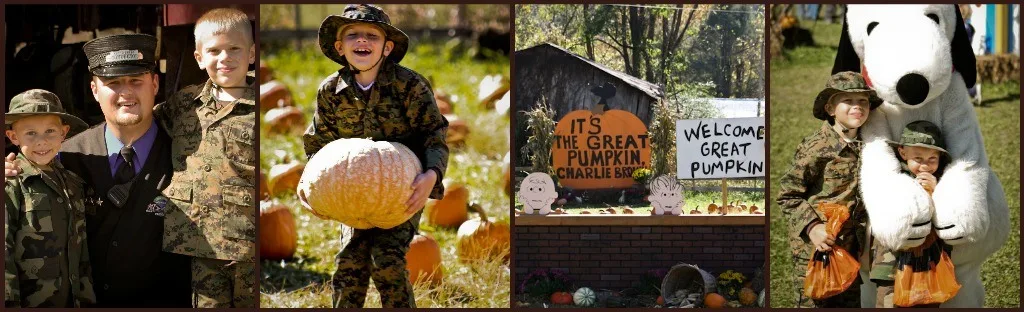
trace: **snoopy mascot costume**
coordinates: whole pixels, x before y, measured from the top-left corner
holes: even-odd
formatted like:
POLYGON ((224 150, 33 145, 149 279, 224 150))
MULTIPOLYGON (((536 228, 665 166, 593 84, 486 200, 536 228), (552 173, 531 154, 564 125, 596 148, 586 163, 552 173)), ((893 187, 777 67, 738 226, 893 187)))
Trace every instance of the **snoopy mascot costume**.
POLYGON ((871 233, 886 248, 897 250, 920 246, 933 228, 942 240, 953 246, 951 256, 961 288, 955 297, 944 303, 942 307, 979 307, 983 305, 985 292, 980 275, 983 262, 1007 241, 1009 226, 1008 207, 1001 184, 990 168, 977 118, 967 90, 976 83, 975 59, 957 5, 943 5, 849 5, 832 73, 851 71, 861 72, 868 83, 885 102, 873 112, 862 129, 861 190, 870 220, 871 233), (886 141, 898 139, 904 126, 916 120, 927 120, 939 126, 952 158, 931 196, 910 177, 900 172, 900 163, 894 150, 886 141))

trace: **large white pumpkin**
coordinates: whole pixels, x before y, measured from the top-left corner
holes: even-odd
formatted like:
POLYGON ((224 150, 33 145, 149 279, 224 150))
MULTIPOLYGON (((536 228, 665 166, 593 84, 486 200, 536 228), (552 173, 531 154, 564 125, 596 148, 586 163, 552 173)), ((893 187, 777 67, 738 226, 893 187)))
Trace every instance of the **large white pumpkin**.
POLYGON ((381 228, 389 229, 408 221, 406 202, 412 194, 411 185, 417 174, 422 172, 420 161, 409 148, 399 143, 381 141, 377 142, 366 139, 339 139, 326 145, 309 160, 301 177, 296 192, 302 205, 320 218, 338 221, 357 229, 381 228))

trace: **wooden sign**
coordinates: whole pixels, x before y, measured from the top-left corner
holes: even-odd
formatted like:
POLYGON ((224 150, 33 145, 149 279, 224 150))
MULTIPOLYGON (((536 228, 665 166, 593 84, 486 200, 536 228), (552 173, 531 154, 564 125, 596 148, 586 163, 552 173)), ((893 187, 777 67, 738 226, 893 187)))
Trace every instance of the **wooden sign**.
POLYGON ((647 128, 639 118, 627 111, 613 109, 596 116, 591 110, 579 110, 568 113, 559 122, 556 127, 552 152, 555 174, 563 186, 575 189, 592 189, 625 188, 633 186, 632 172, 637 169, 649 167, 651 156, 647 128))
POLYGON ((677 175, 679 179, 765 177, 765 120, 762 116, 755 118, 737 118, 680 120, 676 120, 677 175))

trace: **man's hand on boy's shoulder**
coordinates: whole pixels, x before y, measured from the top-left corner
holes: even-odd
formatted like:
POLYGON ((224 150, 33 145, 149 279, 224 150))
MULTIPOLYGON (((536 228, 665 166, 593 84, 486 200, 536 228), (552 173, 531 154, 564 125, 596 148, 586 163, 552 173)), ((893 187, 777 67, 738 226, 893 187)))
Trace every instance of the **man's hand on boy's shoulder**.
POLYGON ((15 153, 10 153, 5 159, 5 177, 14 177, 20 174, 20 169, 18 165, 15 153))

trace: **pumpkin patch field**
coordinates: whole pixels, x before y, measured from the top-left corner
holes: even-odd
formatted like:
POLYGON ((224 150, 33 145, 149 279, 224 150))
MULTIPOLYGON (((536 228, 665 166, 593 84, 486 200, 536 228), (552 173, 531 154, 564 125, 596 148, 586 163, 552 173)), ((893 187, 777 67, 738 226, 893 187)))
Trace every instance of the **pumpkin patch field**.
MULTIPOLYGON (((449 110, 446 116, 451 125, 448 134, 450 153, 444 180, 448 193, 444 201, 430 201, 422 216, 418 235, 414 238, 407 256, 409 271, 425 273, 412 277, 417 307, 445 308, 450 307, 509 307, 510 273, 508 262, 509 240, 510 198, 503 189, 506 155, 509 151, 509 133, 508 100, 494 94, 506 90, 510 73, 509 58, 501 56, 479 59, 444 42, 418 44, 415 40, 400 65, 413 69, 430 80, 440 108, 449 110)), ((299 308, 331 308, 332 293, 331 278, 336 266, 333 259, 340 248, 341 223, 320 218, 303 207, 295 189, 303 187, 300 178, 305 169, 329 172, 308 162, 303 146, 301 134, 310 123, 315 108, 316 90, 322 80, 340 67, 315 47, 306 46, 301 50, 283 49, 272 55, 262 55, 261 74, 268 73, 276 93, 282 87, 291 94, 277 96, 277 102, 286 105, 290 103, 296 108, 261 114, 260 169, 267 183, 260 188, 271 194, 261 215, 260 238, 272 244, 261 245, 261 254, 270 255, 261 260, 260 307, 299 308)), ((380 295, 371 281, 365 307, 381 307, 380 295)), ((388 191, 373 197, 401 196, 388 191)), ((309 202, 335 199, 306 198, 309 202)))

